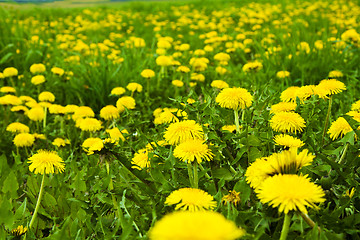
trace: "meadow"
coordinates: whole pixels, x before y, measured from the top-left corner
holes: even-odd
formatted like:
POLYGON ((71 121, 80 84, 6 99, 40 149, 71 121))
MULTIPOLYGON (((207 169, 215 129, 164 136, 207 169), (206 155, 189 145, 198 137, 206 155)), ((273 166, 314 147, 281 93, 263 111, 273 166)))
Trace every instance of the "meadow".
POLYGON ((0 7, 0 202, 0 239, 148 239, 152 240, 319 239, 360 239, 360 90, 360 7, 358 1, 343 0, 297 1, 225 1, 141 2, 77 8, 43 8, 0 7))

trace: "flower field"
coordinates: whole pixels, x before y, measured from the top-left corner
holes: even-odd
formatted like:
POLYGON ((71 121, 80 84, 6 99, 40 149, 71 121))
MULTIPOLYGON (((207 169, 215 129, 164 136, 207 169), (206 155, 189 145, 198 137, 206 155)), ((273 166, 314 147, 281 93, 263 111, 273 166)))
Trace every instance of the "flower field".
POLYGON ((87 8, 46 9, 0 8, 0 139, 0 239, 140 239, 163 240, 308 239, 360 239, 360 68, 360 7, 358 1, 289 1, 201 1, 142 3, 127 3, 87 8))

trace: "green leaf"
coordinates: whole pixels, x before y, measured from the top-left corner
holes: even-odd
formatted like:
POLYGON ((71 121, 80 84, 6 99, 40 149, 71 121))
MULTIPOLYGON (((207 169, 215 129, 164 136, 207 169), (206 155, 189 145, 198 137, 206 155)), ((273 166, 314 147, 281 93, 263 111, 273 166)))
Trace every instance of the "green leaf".
POLYGON ((27 202, 27 198, 25 198, 23 202, 20 206, 16 211, 15 214, 15 219, 22 219, 25 213, 26 209, 27 202))
POLYGON ((262 145, 260 140, 254 135, 249 135, 248 138, 248 145, 251 146, 260 146, 262 145))
POLYGON ((14 215, 12 212, 12 207, 11 200, 9 200, 9 196, 3 195, 3 199, 0 200, 0 225, 4 223, 7 229, 11 229, 14 222, 14 215))
POLYGON ((17 178, 13 171, 10 171, 10 172, 6 178, 3 184, 2 191, 2 192, 7 193, 5 192, 15 193, 19 188, 18 181, 17 183, 17 178))
POLYGON ((233 177, 230 171, 224 168, 218 168, 220 169, 215 169, 212 171, 213 175, 214 178, 223 179, 228 181, 233 179, 233 177))
POLYGON ((251 193, 252 190, 251 190, 250 186, 246 183, 245 178, 243 180, 239 181, 235 184, 234 189, 235 191, 240 192, 240 197, 241 201, 243 204, 248 200, 249 200, 251 193))
POLYGON ((2 64, 8 61, 9 59, 13 54, 14 53, 10 52, 8 53, 1 58, 0 63, 1 64, 2 64))

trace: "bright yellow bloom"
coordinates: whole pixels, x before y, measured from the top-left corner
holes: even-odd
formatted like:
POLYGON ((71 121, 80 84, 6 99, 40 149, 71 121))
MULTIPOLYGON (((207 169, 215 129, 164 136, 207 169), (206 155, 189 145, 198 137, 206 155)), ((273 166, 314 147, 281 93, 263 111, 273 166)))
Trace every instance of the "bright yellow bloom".
POLYGON ((66 112, 69 112, 74 111, 74 113, 72 117, 72 119, 76 121, 77 120, 80 118, 89 117, 94 117, 95 115, 94 111, 89 107, 87 106, 81 106, 79 107, 75 105, 66 106, 67 110, 65 109, 66 112))
POLYGON ((51 67, 51 72, 57 75, 61 76, 66 72, 64 70, 58 67, 53 67, 52 69, 51 67))
POLYGON ((325 201, 325 194, 321 187, 313 183, 305 176, 303 176, 288 174, 284 175, 280 174, 268 178, 264 180, 264 181, 259 187, 255 189, 258 197, 262 203, 268 203, 274 207, 279 207, 279 212, 283 212, 286 214, 290 211, 294 210, 298 210, 306 214, 308 213, 306 207, 316 208, 315 203, 320 203, 325 201))
POLYGON ((18 237, 21 236, 26 233, 28 229, 27 227, 23 227, 23 225, 21 225, 16 228, 11 230, 11 234, 18 237))
POLYGON ((165 66, 170 66, 172 65, 172 61, 173 61, 171 57, 165 56, 158 56, 156 59, 156 63, 157 65, 167 67, 165 66))
POLYGON ((44 64, 39 63, 37 64, 32 64, 30 67, 30 72, 34 74, 39 73, 45 72, 46 70, 46 68, 44 64))
POLYGON ((180 159, 182 161, 186 162, 190 162, 197 161, 197 163, 201 163, 203 160, 207 161, 211 161, 214 155, 212 152, 204 142, 204 140, 198 139, 194 139, 192 140, 188 140, 181 143, 177 146, 175 148, 173 153, 175 157, 180 159))
POLYGON ((39 101, 52 102, 56 101, 55 100, 55 97, 53 93, 46 91, 42 92, 41 92, 38 97, 39 101))
POLYGON ((339 93, 346 89, 346 87, 344 83, 335 79, 326 79, 324 80, 323 80, 317 85, 315 89, 315 93, 321 98, 327 98, 331 95, 339 93))
POLYGON ((165 204, 170 205, 176 205, 175 210, 185 210, 194 212, 195 211, 206 210, 210 210, 214 209, 217 205, 216 200, 215 202, 213 197, 214 196, 212 196, 206 192, 200 189, 190 188, 182 188, 172 192, 166 199, 165 204))
POLYGON ((8 67, 7 69, 6 67, 3 71, 4 78, 5 77, 13 77, 18 75, 18 70, 16 68, 12 67, 8 67))
MULTIPOLYGON (((222 127, 221 130, 226 131, 232 132, 236 131, 236 125, 226 125, 222 127)), ((242 129, 242 126, 239 126, 240 129, 242 129)))
POLYGON ((116 140, 114 141, 119 141, 120 138, 123 141, 125 141, 125 138, 124 137, 118 128, 114 127, 116 128, 108 129, 106 129, 106 132, 109 133, 111 139, 116 140))
POLYGON ((279 112, 274 115, 270 120, 270 125, 273 130, 279 132, 289 132, 293 133, 302 132, 305 127, 305 121, 298 113, 292 112, 279 112))
POLYGON ((121 112, 125 111, 125 108, 130 109, 135 109, 136 104, 135 99, 129 96, 125 96, 120 98, 119 98, 116 103, 116 106, 119 110, 121 112))
POLYGON ((111 92, 111 95, 115 95, 119 96, 126 92, 125 88, 121 87, 115 87, 117 88, 113 88, 111 92))
POLYGON ((328 75, 329 78, 340 78, 344 76, 342 72, 337 70, 332 70, 334 71, 330 71, 328 75))
POLYGON ((7 95, 0 97, 0 104, 3 105, 12 105, 14 106, 22 104, 22 103, 21 99, 16 96, 8 94, 7 95))
POLYGON ((293 102, 282 102, 275 104, 271 106, 270 114, 271 113, 276 113, 274 114, 281 112, 288 112, 295 111, 297 104, 293 102))
POLYGON ((87 152, 87 156, 88 155, 94 154, 95 151, 100 151, 102 150, 104 146, 103 141, 99 138, 88 138, 83 142, 82 146, 85 152, 87 152))
POLYGON ((28 163, 30 163, 29 169, 30 171, 35 173, 36 174, 41 174, 60 173, 64 171, 65 167, 64 161, 62 159, 57 153, 53 151, 43 150, 39 150, 38 152, 29 158, 28 159, 28 163))
POLYGON ((341 137, 354 130, 352 128, 349 124, 343 117, 339 117, 337 120, 332 123, 327 133, 330 134, 330 138, 333 140, 337 139, 339 136, 341 137))
POLYGON ((151 78, 155 77, 155 72, 153 70, 149 69, 145 69, 141 72, 141 76, 144 78, 150 79, 151 78))
POLYGON ((28 133, 30 131, 29 127, 23 124, 18 122, 14 122, 14 123, 9 124, 6 129, 6 131, 7 131, 15 133, 28 133))
POLYGON ((42 121, 44 118, 44 111, 42 107, 33 107, 35 108, 31 108, 27 113, 28 118, 33 121, 42 121))
POLYGON ((5 93, 16 93, 16 89, 12 87, 9 86, 5 86, 0 88, 0 92, 5 93))
POLYGON ((281 94, 280 98, 282 102, 296 102, 297 92, 300 88, 296 86, 293 86, 289 87, 281 93, 281 94))
POLYGON ((244 109, 251 106, 252 104, 252 98, 251 94, 246 90, 247 89, 234 87, 232 88, 226 88, 221 91, 218 95, 215 100, 221 107, 235 110, 244 109))
POLYGON ((171 123, 167 129, 164 135, 165 140, 170 144, 173 145, 177 145, 188 140, 195 139, 203 139, 204 135, 202 127, 197 123, 193 120, 185 120, 179 122, 171 123))
POLYGON ((183 87, 184 85, 184 83, 182 81, 178 80, 173 80, 172 82, 172 86, 173 85, 177 87, 183 87))
POLYGON ((279 134, 281 135, 276 135, 274 138, 276 145, 279 145, 291 148, 293 147, 298 148, 302 147, 304 144, 304 142, 299 139, 289 135, 283 134, 279 134))
POLYGON ((31 79, 31 83, 35 85, 38 85, 45 82, 46 80, 44 76, 42 75, 35 75, 37 76, 33 76, 31 79))
POLYGON ((85 119, 79 118, 81 119, 76 120, 76 127, 80 128, 83 131, 97 131, 101 129, 102 128, 101 123, 102 125, 102 122, 94 118, 83 118, 85 119))
POLYGON ((100 110, 100 117, 106 120, 110 120, 117 119, 120 117, 120 113, 119 109, 112 105, 108 105, 104 107, 100 110))
POLYGON ((212 80, 211 87, 212 87, 220 89, 229 88, 229 86, 225 81, 221 80, 214 80, 213 82, 212 80))
POLYGON ((154 227, 150 230, 149 235, 150 240, 235 240, 245 235, 245 231, 242 229, 237 227, 234 222, 227 220, 224 216, 219 213, 211 211, 198 211, 194 212, 186 211, 176 211, 165 216, 157 222, 155 223, 154 227))
POLYGON ((226 204, 224 205, 230 204, 234 204, 235 206, 239 203, 241 199, 240 198, 240 192, 236 192, 235 190, 230 190, 228 195, 227 193, 227 195, 223 196, 222 201, 226 204))
POLYGON ((35 138, 32 134, 28 133, 19 133, 14 137, 13 142, 17 147, 28 147, 33 145, 35 140, 35 138))
POLYGON ((53 145, 59 147, 63 147, 67 145, 65 144, 70 144, 70 141, 67 139, 60 138, 56 138, 52 143, 53 145))
POLYGON ((143 88, 142 85, 141 85, 137 83, 133 82, 134 83, 129 83, 126 87, 129 91, 133 92, 137 91, 138 92, 142 92, 143 88))
POLYGON ((280 71, 276 73, 276 77, 282 79, 290 76, 290 72, 286 71, 280 71))
POLYGON ((135 166, 132 166, 132 168, 140 170, 144 168, 149 168, 150 166, 149 155, 149 151, 146 149, 140 149, 137 153, 136 152, 134 156, 131 161, 131 163, 135 166))

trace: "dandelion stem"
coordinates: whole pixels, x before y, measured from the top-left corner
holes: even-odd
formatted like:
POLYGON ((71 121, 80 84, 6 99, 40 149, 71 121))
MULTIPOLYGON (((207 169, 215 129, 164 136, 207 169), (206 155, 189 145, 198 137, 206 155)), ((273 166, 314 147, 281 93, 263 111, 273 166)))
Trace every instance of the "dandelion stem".
POLYGON ((46 120, 47 116, 47 108, 45 105, 44 109, 44 113, 43 126, 43 130, 45 131, 46 126, 46 122, 47 118, 46 120))
POLYGON ((330 96, 329 102, 328 109, 324 125, 324 128, 321 141, 321 146, 323 146, 324 140, 324 139, 328 125, 328 123, 331 111, 332 101, 332 96, 330 96))
POLYGON ((193 166, 193 170, 194 182, 194 188, 198 188, 198 163, 195 159, 193 166))
POLYGON ((239 121, 239 117, 238 110, 234 110, 235 123, 236 127, 236 133, 238 134, 240 132, 239 121))
MULTIPOLYGON (((301 217, 302 217, 307 224, 312 228, 314 228, 316 225, 316 223, 306 214, 302 212, 300 212, 301 217)), ((318 229, 319 233, 321 230, 321 229, 319 226, 318 229)))
POLYGON ((44 171, 42 180, 39 193, 35 209, 28 228, 30 230, 32 227, 37 216, 37 215, 40 205, 41 200, 43 195, 44 189, 45 176, 45 172, 44 171))
POLYGON ((190 184, 193 189, 194 187, 194 178, 193 174, 192 170, 193 171, 191 163, 188 161, 187 165, 189 178, 190 184))
POLYGON ((289 230, 291 217, 290 218, 289 214, 285 214, 285 216, 282 229, 281 233, 280 240, 286 240, 289 230))
POLYGON ((349 144, 349 142, 347 142, 343 150, 341 157, 338 162, 338 164, 342 164, 343 161, 345 157, 349 144))
POLYGON ((110 169, 108 161, 106 161, 106 169, 107 173, 109 176, 110 177, 109 188, 113 203, 115 211, 116 217, 122 220, 121 221, 122 223, 123 215, 123 214, 118 204, 113 192, 114 188, 112 179, 110 173, 110 169))

